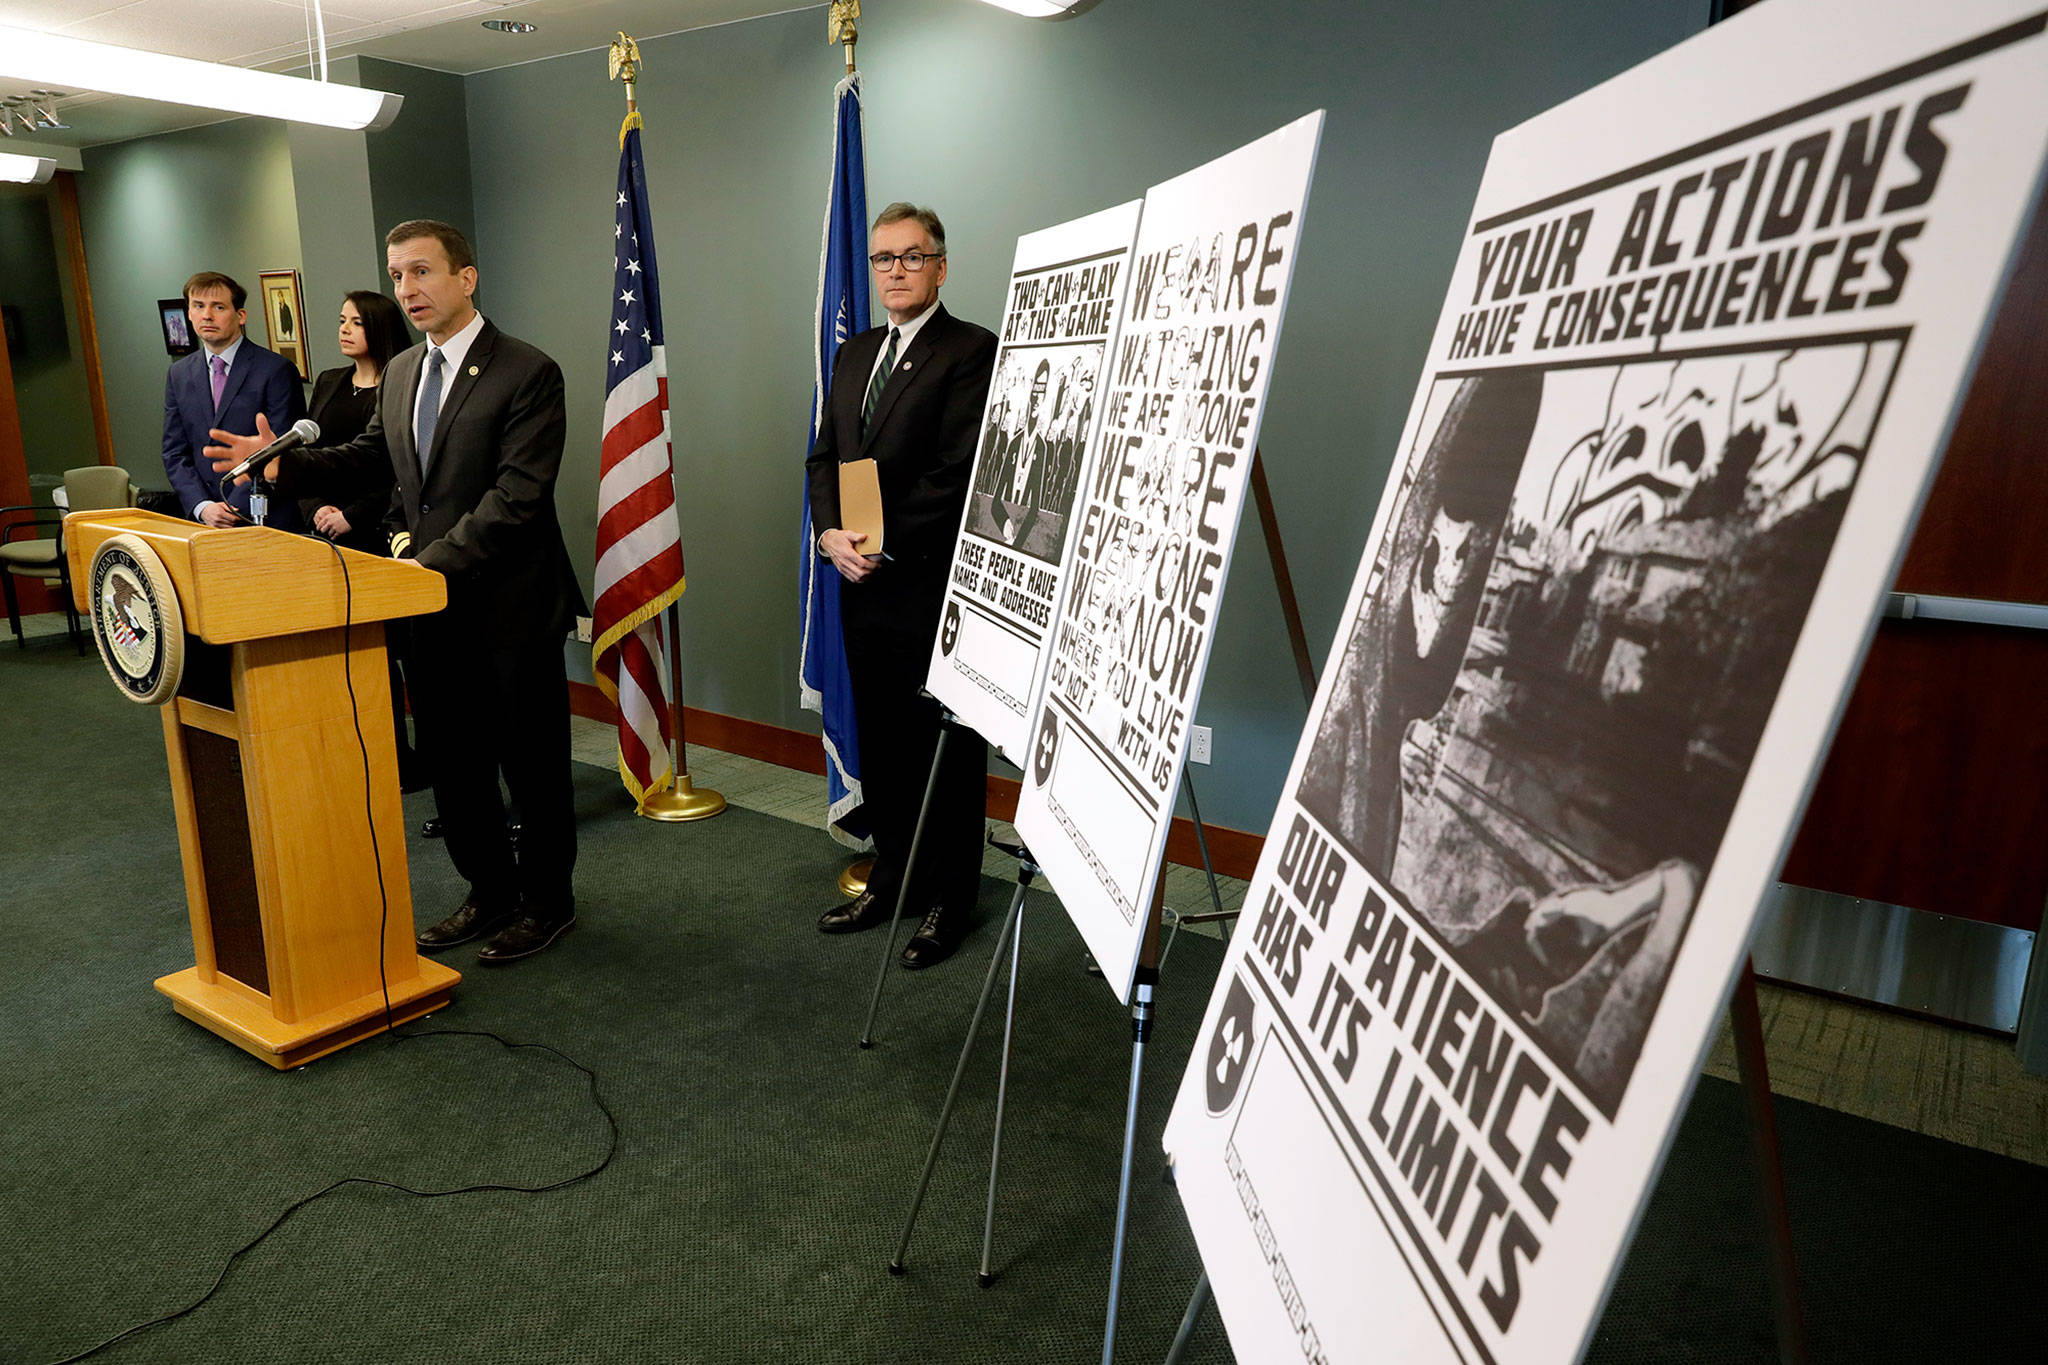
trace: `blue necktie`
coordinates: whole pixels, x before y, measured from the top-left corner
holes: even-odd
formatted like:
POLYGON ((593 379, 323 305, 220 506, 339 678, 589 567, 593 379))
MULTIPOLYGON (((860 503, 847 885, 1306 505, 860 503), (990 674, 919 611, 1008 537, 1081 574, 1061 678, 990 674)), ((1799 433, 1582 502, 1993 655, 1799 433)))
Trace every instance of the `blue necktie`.
POLYGON ((422 385, 420 407, 416 425, 416 448, 423 480, 429 468, 434 434, 443 390, 442 368, 444 355, 440 348, 429 347, 426 374, 422 385))

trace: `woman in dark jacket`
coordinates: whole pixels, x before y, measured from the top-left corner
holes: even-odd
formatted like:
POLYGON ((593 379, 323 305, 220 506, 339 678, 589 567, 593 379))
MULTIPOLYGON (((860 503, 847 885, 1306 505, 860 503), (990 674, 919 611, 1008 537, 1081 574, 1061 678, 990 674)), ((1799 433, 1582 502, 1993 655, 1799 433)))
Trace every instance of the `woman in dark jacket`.
MULTIPOLYGON (((346 294, 341 306, 338 332, 339 350, 353 363, 322 372, 315 381, 308 415, 320 426, 320 446, 347 444, 364 431, 375 408, 378 385, 388 361, 407 344, 404 316, 393 301, 377 291, 359 290, 346 294)), ((343 546, 381 555, 387 552, 378 539, 378 528, 388 509, 395 476, 386 470, 381 481, 365 486, 360 496, 339 507, 314 497, 299 501, 307 525, 343 546)))
MULTIPOLYGON (((338 349, 353 363, 322 372, 315 381, 308 414, 319 425, 321 446, 344 445, 365 431, 375 408, 380 380, 390 359, 407 344, 405 318, 395 303, 379 291, 361 290, 346 293, 339 312, 338 349)), ((386 468, 381 479, 363 485, 359 495, 340 506, 317 498, 301 499, 299 507, 306 524, 338 545, 382 556, 388 553, 378 530, 390 505, 396 475, 386 468)), ((394 619, 386 628, 401 790, 414 791, 426 786, 425 764, 407 739, 403 688, 399 665, 406 637, 406 622, 394 619)))

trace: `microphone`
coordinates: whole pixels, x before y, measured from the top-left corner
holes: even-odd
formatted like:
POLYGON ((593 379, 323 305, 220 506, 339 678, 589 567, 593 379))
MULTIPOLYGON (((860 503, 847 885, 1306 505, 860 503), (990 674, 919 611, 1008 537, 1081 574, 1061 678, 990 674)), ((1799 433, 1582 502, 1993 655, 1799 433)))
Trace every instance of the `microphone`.
POLYGON ((229 471, 220 480, 222 485, 247 475, 255 467, 274 457, 317 441, 321 435, 319 425, 308 418, 297 421, 288 432, 278 437, 229 471))

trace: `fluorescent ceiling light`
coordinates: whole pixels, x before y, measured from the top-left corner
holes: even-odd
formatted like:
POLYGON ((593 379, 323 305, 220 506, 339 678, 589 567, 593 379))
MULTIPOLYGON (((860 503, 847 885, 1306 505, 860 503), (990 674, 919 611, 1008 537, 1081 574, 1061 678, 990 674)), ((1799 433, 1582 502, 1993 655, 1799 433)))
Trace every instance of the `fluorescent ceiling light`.
POLYGON ((393 123, 403 102, 400 96, 384 92, 141 51, 0 25, 0 77, 77 90, 89 90, 353 130, 380 130, 393 123))
POLYGON ((0 152, 0 182, 39 184, 49 182, 56 169, 54 158, 30 156, 0 152))

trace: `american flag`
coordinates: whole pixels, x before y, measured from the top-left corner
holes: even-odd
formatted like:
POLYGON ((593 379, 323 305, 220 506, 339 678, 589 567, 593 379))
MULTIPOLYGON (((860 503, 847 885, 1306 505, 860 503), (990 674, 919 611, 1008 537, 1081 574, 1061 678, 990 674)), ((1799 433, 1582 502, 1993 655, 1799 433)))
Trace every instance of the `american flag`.
POLYGON ((662 611, 684 591, 684 566, 675 507, 665 356, 654 247, 637 115, 622 133, 615 220, 612 321, 607 338, 607 381, 599 480, 593 651, 596 683, 618 706, 618 770, 639 809, 650 796, 672 786, 671 719, 664 688, 662 611))

